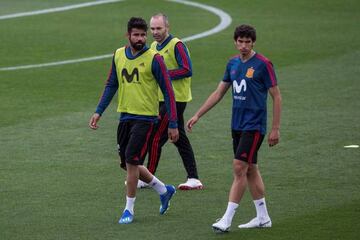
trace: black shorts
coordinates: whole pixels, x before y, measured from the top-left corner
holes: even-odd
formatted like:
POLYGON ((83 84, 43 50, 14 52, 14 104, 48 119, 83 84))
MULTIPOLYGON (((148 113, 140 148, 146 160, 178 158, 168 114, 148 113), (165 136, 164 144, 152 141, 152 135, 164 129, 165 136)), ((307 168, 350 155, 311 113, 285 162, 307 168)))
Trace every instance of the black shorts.
POLYGON ((236 131, 232 131, 233 144, 234 158, 240 160, 247 162, 250 164, 257 164, 257 153, 261 145, 264 138, 264 134, 263 136, 259 131, 236 131))
POLYGON ((153 129, 153 123, 149 121, 133 120, 129 120, 131 121, 120 122, 118 126, 117 135, 118 151, 120 158, 120 166, 126 170, 126 163, 134 165, 142 165, 147 151, 148 142, 153 129))

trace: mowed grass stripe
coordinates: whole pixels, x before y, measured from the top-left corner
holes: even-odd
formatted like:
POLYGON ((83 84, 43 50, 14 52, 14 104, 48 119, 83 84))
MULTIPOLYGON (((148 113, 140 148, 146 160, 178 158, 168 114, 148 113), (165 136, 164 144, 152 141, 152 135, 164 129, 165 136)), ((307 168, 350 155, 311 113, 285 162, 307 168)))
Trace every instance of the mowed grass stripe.
POLYGON ((52 62, 69 59, 83 58, 111 53, 117 48, 127 43, 125 36, 126 31, 126 24, 129 18, 134 15, 139 15, 138 10, 138 4, 147 6, 140 14, 144 19, 148 20, 152 15, 160 10, 171 14, 174 23, 171 25, 174 29, 173 33, 180 37, 190 36, 212 28, 219 23, 219 17, 212 13, 199 8, 189 6, 182 4, 164 1, 159 8, 154 0, 139 0, 136 5, 130 1, 101 5, 94 7, 45 15, 40 15, 23 18, 14 19, 7 21, 0 21, 1 34, 0 39, 4 47, 0 49, 0 54, 8 57, 0 59, 0 67, 23 65, 52 62), (200 17, 207 20, 203 23, 197 21, 200 17), (46 20, 46 24, 42 26, 43 21, 46 20), (188 13, 186 15, 180 14, 184 12, 188 13))
MULTIPOLYGON (((190 136, 199 161, 199 169, 203 180, 207 187, 204 192, 179 193, 174 200, 171 213, 166 220, 159 218, 156 211, 158 204, 157 196, 149 190, 140 191, 137 202, 137 224, 124 230, 116 225, 116 217, 121 210, 124 193, 123 179, 126 174, 118 169, 115 148, 115 133, 117 116, 112 105, 103 117, 99 131, 93 132, 87 128, 87 121, 92 109, 83 108, 81 112, 38 120, 34 120, 2 128, 1 153, 2 179, 2 198, 5 204, 1 208, 1 212, 8 216, 5 233, 16 237, 14 225, 24 226, 22 233, 41 238, 45 234, 68 237, 75 236, 90 237, 88 228, 93 227, 92 236, 117 236, 122 231, 127 231, 135 237, 166 237, 166 229, 179 225, 188 229, 187 234, 195 235, 200 239, 207 239, 213 236, 209 225, 222 214, 231 180, 231 155, 230 138, 228 129, 229 117, 219 118, 214 116, 226 115, 230 103, 228 95, 222 107, 218 105, 210 115, 205 117, 190 136), (216 144, 203 140, 206 132, 209 138, 217 139, 216 144), (161 223, 160 233, 151 230, 161 223), (141 226, 144 231, 133 233, 134 229, 141 226), (191 212, 183 212, 184 208, 192 208, 191 212), (194 229, 190 228, 195 224, 199 227, 194 229), (16 219, 19 215, 23 216, 20 220, 16 219)), ((284 234, 283 239, 288 238, 295 232, 309 236, 311 232, 317 236, 323 236, 325 231, 335 225, 341 229, 345 224, 338 225, 336 216, 355 217, 349 209, 358 209, 357 205, 353 206, 352 202, 359 200, 359 194, 356 190, 359 185, 359 174, 358 151, 348 151, 339 146, 328 147, 331 138, 323 138, 323 130, 318 128, 317 122, 325 120, 326 116, 321 113, 325 107, 320 104, 317 111, 311 112, 311 118, 303 120, 295 119, 307 113, 308 109, 307 105, 321 103, 322 98, 305 98, 296 94, 295 88, 302 86, 304 92, 310 91, 313 86, 327 80, 321 95, 338 90, 325 87, 335 81, 338 69, 334 68, 329 60, 279 69, 283 91, 284 105, 282 143, 272 151, 264 144, 260 154, 260 165, 268 191, 269 210, 275 224, 274 229, 263 231, 241 231, 236 229, 237 224, 247 221, 254 215, 253 205, 247 193, 234 220, 233 233, 227 237, 244 236, 272 239, 279 237, 276 233, 284 234), (320 222, 325 223, 320 230, 314 227, 307 232, 309 226, 320 222), (298 108, 288 106, 290 99, 294 102, 303 102, 298 108), (345 215, 331 212, 344 208, 348 210, 345 215), (332 164, 342 157, 348 159, 341 164, 332 164), (316 74, 316 79, 303 76, 316 74), (297 121, 304 124, 294 125, 297 121), (306 138, 311 133, 312 138, 306 138), (324 69, 319 73, 318 68, 324 69)), ((175 184, 183 181, 184 175, 180 160, 174 154, 174 148, 168 145, 165 149, 158 175, 165 180, 175 184)), ((348 111, 343 105, 337 106, 326 100, 326 106, 331 105, 335 117, 325 125, 329 128, 336 128, 341 132, 346 131, 346 123, 352 119, 343 119, 344 126, 336 126, 336 113, 342 115, 340 111, 348 111)), ((357 57, 356 52, 339 58, 345 67, 357 57)), ((348 92, 348 98, 355 98, 356 88, 348 92)), ((357 229, 350 226, 344 239, 357 229)), ((212 89, 203 87, 203 94, 207 95, 212 89)), ((345 135, 336 137, 339 142, 347 139, 345 135)), ((175 230, 177 236, 187 237, 179 230, 175 230)), ((193 111, 195 103, 191 103, 188 115, 193 111)), ((355 80, 348 76, 347 80, 349 85, 355 80)))

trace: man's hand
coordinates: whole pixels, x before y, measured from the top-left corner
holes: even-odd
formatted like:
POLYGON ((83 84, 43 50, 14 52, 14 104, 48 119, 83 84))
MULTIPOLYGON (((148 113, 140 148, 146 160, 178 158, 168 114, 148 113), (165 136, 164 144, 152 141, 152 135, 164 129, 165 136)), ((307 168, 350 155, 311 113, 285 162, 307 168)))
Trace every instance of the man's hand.
POLYGON ((268 136, 268 143, 270 147, 274 146, 279 143, 280 138, 280 134, 279 129, 272 129, 268 136))
POLYGON ((195 114, 190 120, 189 119, 186 125, 186 128, 188 132, 192 132, 192 128, 194 124, 196 124, 199 119, 199 116, 198 118, 195 114))
POLYGON ((96 113, 94 113, 90 119, 89 123, 89 127, 94 130, 98 129, 99 125, 98 127, 97 123, 100 119, 101 115, 100 117, 100 114, 96 113))
POLYGON ((179 136, 178 128, 168 128, 168 137, 171 143, 175 143, 178 140, 179 136))

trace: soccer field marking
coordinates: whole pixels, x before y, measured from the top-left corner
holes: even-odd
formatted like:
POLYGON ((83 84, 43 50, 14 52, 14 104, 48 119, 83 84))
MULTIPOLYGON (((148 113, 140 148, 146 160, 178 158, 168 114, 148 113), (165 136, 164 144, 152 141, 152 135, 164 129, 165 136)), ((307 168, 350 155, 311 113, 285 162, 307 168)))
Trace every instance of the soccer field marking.
MULTIPOLYGON (((183 42, 187 42, 198 39, 206 37, 217 33, 227 28, 231 24, 232 20, 231 16, 222 10, 208 5, 182 0, 168 0, 168 1, 196 7, 206 10, 217 15, 220 19, 220 23, 215 27, 207 31, 186 37, 181 39, 183 42)), ((0 68, 0 71, 10 71, 26 69, 39 68, 54 66, 84 62, 90 61, 94 61, 112 57, 113 53, 109 54, 102 55, 83 58, 66 60, 61 61, 38 64, 23 65, 21 66, 4 67, 0 68)), ((53 9, 46 9, 46 10, 33 11, 34 15, 46 13, 54 12, 53 9)), ((110 0, 104 1, 90 2, 85 4, 93 3, 101 4, 112 2, 118 2, 124 0, 110 0)), ((83 5, 84 8, 85 2, 84 4, 80 4, 72 5, 68 6, 68 10, 73 9, 75 5, 79 9, 79 5, 83 5), (73 8, 69 8, 72 6, 73 8)), ((22 16, 30 16, 28 11, 28 14, 22 16)), ((61 9, 65 9, 66 6, 61 8, 61 9)), ((62 12, 67 10, 61 10, 62 12)), ((60 9, 60 8, 53 8, 56 9, 60 9)), ((24 12, 20 14, 25 14, 24 12)))
POLYGON ((220 22, 216 27, 204 32, 187 37, 183 38, 182 41, 184 42, 191 41, 197 39, 206 37, 212 35, 221 31, 225 29, 231 24, 232 20, 231 16, 229 15, 225 12, 220 9, 210 6, 207 5, 194 2, 179 0, 167 0, 171 2, 175 2, 187 5, 196 7, 201 8, 213 13, 218 16, 219 16, 221 21, 220 22))
POLYGON ((99 0, 97 1, 89 2, 71 5, 67 5, 67 6, 53 8, 40 10, 26 12, 4 15, 0 16, 0 20, 10 19, 15 18, 30 16, 58 12, 71 10, 79 8, 89 7, 104 4, 119 2, 125 0, 99 0))
POLYGON ((359 145, 346 145, 348 146, 344 146, 344 148, 359 148, 359 145))

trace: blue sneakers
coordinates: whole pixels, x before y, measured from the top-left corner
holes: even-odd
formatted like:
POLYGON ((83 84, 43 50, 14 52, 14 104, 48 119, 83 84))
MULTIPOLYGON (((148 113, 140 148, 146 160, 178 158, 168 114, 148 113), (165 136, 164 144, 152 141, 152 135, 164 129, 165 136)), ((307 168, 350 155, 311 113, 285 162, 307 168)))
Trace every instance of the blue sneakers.
POLYGON ((161 203, 160 208, 160 213, 162 216, 166 212, 170 205, 170 200, 175 193, 176 191, 175 187, 171 185, 165 185, 167 192, 162 195, 160 195, 160 199, 161 203))
POLYGON ((131 214, 129 210, 126 209, 123 213, 121 217, 118 222, 120 224, 128 224, 133 222, 133 214, 131 214))

